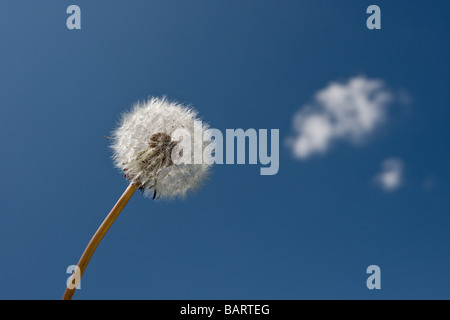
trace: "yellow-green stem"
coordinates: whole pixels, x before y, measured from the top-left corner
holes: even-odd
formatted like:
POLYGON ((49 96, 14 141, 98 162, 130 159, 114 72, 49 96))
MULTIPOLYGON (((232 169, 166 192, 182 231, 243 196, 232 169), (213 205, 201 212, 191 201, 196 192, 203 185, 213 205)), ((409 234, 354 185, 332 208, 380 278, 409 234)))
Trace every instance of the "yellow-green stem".
MULTIPOLYGON (((98 229, 92 238, 81 257, 77 265, 80 269, 80 279, 83 274, 94 252, 101 241, 120 213, 136 190, 137 186, 131 183, 127 188, 110 212, 98 229)), ((76 289, 77 288, 69 289, 67 286, 62 299, 63 300, 71 300, 76 289)))

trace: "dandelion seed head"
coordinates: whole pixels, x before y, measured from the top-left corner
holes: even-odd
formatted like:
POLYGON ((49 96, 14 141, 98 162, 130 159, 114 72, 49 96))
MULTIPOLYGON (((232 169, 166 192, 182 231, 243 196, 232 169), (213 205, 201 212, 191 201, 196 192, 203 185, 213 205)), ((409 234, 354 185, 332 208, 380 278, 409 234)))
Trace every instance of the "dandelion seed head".
MULTIPOLYGON (((172 139, 172 133, 178 129, 183 129, 190 133, 192 139, 194 135, 194 123, 198 119, 196 110, 178 103, 169 101, 165 98, 152 97, 146 101, 135 104, 131 111, 124 114, 118 126, 113 133, 113 143, 111 147, 113 151, 113 159, 116 167, 123 171, 126 178, 137 186, 143 191, 144 195, 162 198, 184 197, 188 191, 198 189, 207 176, 210 165, 204 162, 195 165, 192 154, 190 163, 174 163, 171 157, 172 152, 177 145, 179 141, 172 139)), ((201 132, 203 136, 208 128, 206 124, 202 123, 201 132)), ((207 145, 203 143, 203 150, 207 145)))

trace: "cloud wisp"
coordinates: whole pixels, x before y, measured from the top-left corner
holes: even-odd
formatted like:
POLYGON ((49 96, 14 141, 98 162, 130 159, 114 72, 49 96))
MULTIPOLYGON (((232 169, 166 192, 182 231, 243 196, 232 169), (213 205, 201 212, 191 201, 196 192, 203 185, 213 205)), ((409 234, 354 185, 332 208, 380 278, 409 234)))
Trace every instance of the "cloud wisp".
POLYGON ((335 144, 339 142, 358 143, 363 141, 367 138, 385 121, 387 114, 387 107, 393 100, 393 95, 382 80, 376 79, 369 79, 362 76, 358 76, 349 79, 346 83, 333 82, 316 93, 311 103, 303 106, 294 118, 294 134, 288 141, 294 156, 299 159, 305 159, 317 154, 325 154, 335 144))
POLYGON ((389 158, 384 160, 381 166, 381 172, 376 175, 374 179, 375 183, 380 186, 382 190, 386 192, 390 192, 394 191, 398 189, 403 185, 403 181, 404 163, 401 159, 397 158, 389 158))

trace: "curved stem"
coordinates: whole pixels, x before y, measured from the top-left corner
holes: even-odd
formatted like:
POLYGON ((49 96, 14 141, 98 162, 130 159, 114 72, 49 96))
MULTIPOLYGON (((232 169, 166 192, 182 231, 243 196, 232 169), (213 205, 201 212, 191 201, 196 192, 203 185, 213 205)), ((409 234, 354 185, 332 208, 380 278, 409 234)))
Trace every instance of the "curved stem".
MULTIPOLYGON (((77 266, 80 268, 80 278, 81 278, 94 252, 101 241, 118 216, 129 200, 138 187, 133 184, 130 184, 107 216, 94 235, 86 248, 79 261, 77 266)), ((71 300, 76 288, 70 289, 66 287, 62 300, 71 300)))

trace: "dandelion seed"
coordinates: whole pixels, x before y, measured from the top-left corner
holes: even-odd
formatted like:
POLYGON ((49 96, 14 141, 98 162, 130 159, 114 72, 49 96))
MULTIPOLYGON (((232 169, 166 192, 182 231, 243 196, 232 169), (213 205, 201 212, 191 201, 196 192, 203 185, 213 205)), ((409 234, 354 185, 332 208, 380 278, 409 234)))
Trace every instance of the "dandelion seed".
MULTIPOLYGON (((157 193, 161 198, 170 197, 185 196, 188 191, 198 188, 207 176, 209 165, 205 163, 199 164, 174 164, 171 158, 172 151, 178 142, 171 140, 171 134, 177 129, 182 128, 188 130, 193 136, 195 119, 197 121, 197 113, 192 109, 170 101, 164 98, 153 98, 145 102, 136 104, 131 112, 124 114, 120 124, 113 134, 113 143, 111 147, 114 151, 114 160, 117 168, 127 172, 127 179, 141 188, 145 195, 155 198, 157 193)), ((203 124, 202 131, 207 130, 207 126, 203 124)))

